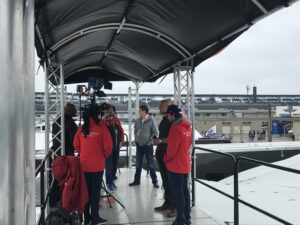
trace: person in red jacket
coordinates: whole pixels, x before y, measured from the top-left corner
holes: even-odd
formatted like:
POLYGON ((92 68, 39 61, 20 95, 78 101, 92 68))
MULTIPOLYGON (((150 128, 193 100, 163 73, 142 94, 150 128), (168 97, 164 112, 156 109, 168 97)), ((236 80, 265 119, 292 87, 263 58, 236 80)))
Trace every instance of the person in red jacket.
POLYGON ((121 124, 119 119, 117 118, 116 113, 115 107, 113 105, 109 105, 109 106, 105 114, 104 120, 105 124, 110 132, 113 144, 111 156, 106 159, 106 169, 105 173, 106 177, 106 184, 109 191, 111 192, 115 191, 116 187, 114 180, 116 176, 117 170, 117 166, 119 157, 120 149, 121 146, 124 141, 124 131, 121 124))
POLYGON ((100 121, 98 117, 99 115, 99 110, 97 105, 91 105, 86 108, 83 116, 84 118, 84 124, 78 129, 74 139, 74 146, 75 150, 79 153, 80 160, 80 164, 81 168, 85 174, 89 197, 89 201, 86 205, 84 211, 84 224, 90 224, 94 225, 99 224, 106 224, 108 220, 102 219, 99 215, 100 192, 105 164, 105 160, 110 156, 112 149, 112 142, 110 134, 105 124, 100 121))
POLYGON ((191 224, 190 209, 190 196, 188 186, 188 177, 191 170, 190 161, 190 149, 192 142, 192 131, 191 126, 187 120, 183 118, 177 105, 170 105, 167 110, 168 120, 172 123, 171 127, 169 131, 168 141, 168 145, 167 150, 164 157, 164 161, 169 173, 168 177, 175 200, 177 212, 177 216, 175 220, 171 225, 187 225, 191 224))

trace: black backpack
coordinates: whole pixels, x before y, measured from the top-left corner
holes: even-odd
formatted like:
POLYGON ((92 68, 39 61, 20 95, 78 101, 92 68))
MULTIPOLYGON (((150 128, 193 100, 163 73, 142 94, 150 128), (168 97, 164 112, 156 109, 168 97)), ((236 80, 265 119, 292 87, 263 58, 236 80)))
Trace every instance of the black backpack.
POLYGON ((82 221, 82 217, 80 213, 76 211, 71 213, 68 212, 61 207, 58 208, 54 209, 53 209, 47 217, 46 220, 46 225, 80 225, 82 221))
POLYGON ((50 211, 50 215, 49 213, 46 219, 46 225, 65 225, 69 224, 61 214, 59 209, 56 210, 51 212, 50 211))

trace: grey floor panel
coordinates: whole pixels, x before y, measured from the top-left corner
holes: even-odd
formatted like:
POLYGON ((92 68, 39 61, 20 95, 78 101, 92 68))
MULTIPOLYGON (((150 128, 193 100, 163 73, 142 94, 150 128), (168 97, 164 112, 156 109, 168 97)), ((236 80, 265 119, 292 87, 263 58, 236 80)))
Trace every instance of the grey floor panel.
MULTIPOLYGON (((100 216, 108 220, 108 224, 113 225, 127 225, 131 224, 142 225, 170 225, 175 218, 167 218, 165 213, 158 213, 154 211, 154 207, 159 206, 163 203, 163 189, 159 188, 159 189, 153 187, 150 176, 146 176, 146 172, 142 171, 141 186, 129 187, 128 184, 133 181, 135 169, 127 169, 123 168, 118 176, 116 183, 118 188, 114 195, 119 200, 126 206, 123 208, 111 198, 112 208, 109 207, 108 200, 107 198, 102 198, 100 212, 100 216)), ((193 225, 218 225, 215 221, 199 209, 194 207, 191 212, 193 225)), ((159 179, 160 177, 159 173, 157 174, 159 179)), ((161 185, 160 179, 159 180, 159 184, 161 185)))

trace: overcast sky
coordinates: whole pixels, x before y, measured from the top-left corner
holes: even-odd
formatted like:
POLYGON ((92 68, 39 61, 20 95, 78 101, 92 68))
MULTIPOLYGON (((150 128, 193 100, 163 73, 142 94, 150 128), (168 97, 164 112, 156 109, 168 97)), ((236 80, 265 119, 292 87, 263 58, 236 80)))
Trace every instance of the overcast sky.
MULTIPOLYGON (((281 10, 258 22, 223 51, 219 54, 205 61, 196 68, 195 75, 195 93, 200 94, 246 94, 246 86, 248 85, 252 88, 255 84, 258 89, 258 94, 300 94, 300 1, 289 7, 281 10)), ((160 85, 160 79, 155 83, 146 83, 141 86, 140 93, 173 93, 173 75, 168 75, 160 85)), ((132 82, 113 82, 113 91, 104 91, 107 93, 128 93, 128 86, 134 86, 132 82)), ((36 77, 36 91, 44 91, 43 71, 41 69, 36 77)), ((74 85, 68 87, 68 91, 75 91, 74 85)))

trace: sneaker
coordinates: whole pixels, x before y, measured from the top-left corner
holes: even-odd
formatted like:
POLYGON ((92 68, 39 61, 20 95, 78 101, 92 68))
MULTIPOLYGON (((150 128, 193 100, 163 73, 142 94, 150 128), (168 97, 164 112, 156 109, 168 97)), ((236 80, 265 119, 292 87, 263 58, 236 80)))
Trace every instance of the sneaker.
POLYGON ((112 187, 115 189, 117 189, 117 185, 116 187, 114 180, 112 183, 112 187))
POLYGON ((129 183, 129 186, 136 186, 140 185, 140 182, 139 182, 133 181, 135 182, 129 183))
POLYGON ((154 210, 159 212, 164 211, 165 211, 169 208, 167 204, 166 203, 165 201, 163 204, 164 205, 158 206, 160 207, 155 207, 154 210))
POLYGON ((102 225, 107 224, 107 220, 103 219, 104 218, 99 217, 97 220, 92 222, 91 225, 102 225))
POLYGON ((111 193, 112 193, 116 190, 114 189, 112 184, 107 184, 107 190, 111 193))

